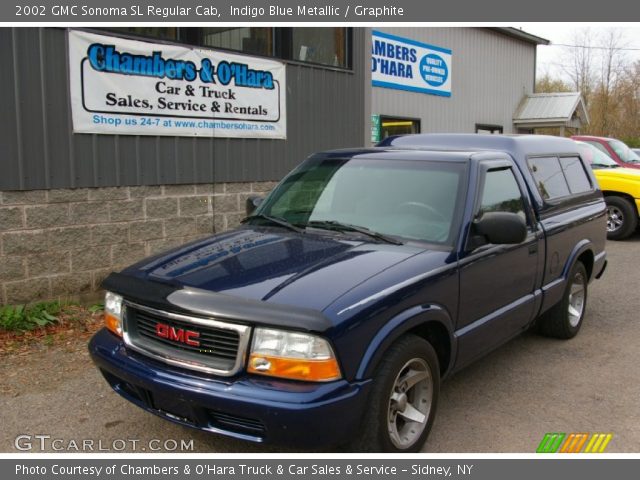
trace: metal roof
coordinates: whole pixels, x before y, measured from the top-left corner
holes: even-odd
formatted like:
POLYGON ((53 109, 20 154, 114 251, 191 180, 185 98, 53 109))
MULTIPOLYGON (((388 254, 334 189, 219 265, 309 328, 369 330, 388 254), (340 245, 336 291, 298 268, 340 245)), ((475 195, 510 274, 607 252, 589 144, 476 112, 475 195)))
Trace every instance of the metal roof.
POLYGON ((580 92, 559 92, 557 93, 543 93, 526 95, 521 102, 514 116, 514 124, 521 125, 536 125, 543 124, 568 125, 577 118, 583 124, 589 123, 588 115, 580 92))
POLYGON ((520 40, 537 45, 549 45, 550 41, 541 37, 528 33, 523 30, 511 27, 490 27, 489 29, 520 40))

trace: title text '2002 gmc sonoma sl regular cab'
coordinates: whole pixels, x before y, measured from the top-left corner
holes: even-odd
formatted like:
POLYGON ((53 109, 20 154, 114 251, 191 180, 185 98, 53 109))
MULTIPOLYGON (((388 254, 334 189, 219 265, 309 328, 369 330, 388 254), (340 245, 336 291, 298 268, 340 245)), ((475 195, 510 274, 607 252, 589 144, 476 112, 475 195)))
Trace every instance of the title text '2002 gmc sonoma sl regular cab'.
POLYGON ((584 320, 589 282, 605 271, 606 208, 596 182, 572 140, 537 136, 415 135, 389 138, 375 148, 316 153, 285 177, 239 228, 189 244, 138 263, 104 280, 106 327, 92 338, 89 349, 95 363, 114 390, 143 409, 179 424, 255 442, 287 443, 300 448, 347 448, 360 451, 412 452, 421 449, 434 420, 441 380, 534 325, 543 334, 565 339, 575 336, 584 320))

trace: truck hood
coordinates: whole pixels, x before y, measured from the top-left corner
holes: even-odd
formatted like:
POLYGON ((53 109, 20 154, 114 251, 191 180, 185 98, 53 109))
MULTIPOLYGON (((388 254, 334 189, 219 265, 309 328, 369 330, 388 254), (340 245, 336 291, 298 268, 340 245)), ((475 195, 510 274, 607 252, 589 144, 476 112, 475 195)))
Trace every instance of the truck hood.
POLYGON ((364 242, 353 237, 290 232, 277 228, 247 226, 234 231, 193 243, 140 262, 122 272, 135 277, 178 287, 190 287, 249 299, 322 310, 340 296, 377 274, 423 251, 420 247, 405 245, 394 245, 364 242))
POLYGON ((622 168, 614 168, 612 169, 594 169, 593 172, 597 179, 605 178, 608 179, 622 179, 636 181, 640 181, 640 169, 622 168))

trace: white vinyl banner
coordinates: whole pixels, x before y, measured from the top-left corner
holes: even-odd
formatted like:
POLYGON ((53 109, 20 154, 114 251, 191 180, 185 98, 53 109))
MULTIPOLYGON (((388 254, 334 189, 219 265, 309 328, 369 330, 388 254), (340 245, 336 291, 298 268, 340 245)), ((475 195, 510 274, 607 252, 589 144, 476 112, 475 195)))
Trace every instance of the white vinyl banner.
POLYGON ((211 50, 125 39, 72 30, 69 34, 70 89, 74 132, 82 133, 259 138, 286 139, 286 78, 285 65, 281 62, 211 50))

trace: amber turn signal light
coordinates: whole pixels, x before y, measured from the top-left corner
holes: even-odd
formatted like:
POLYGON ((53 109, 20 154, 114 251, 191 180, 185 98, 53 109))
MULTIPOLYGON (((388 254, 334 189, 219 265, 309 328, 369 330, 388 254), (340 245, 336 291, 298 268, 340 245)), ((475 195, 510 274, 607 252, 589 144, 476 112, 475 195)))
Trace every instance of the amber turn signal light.
POLYGON ((250 355, 248 371, 252 373, 296 380, 320 382, 325 382, 339 379, 341 376, 337 362, 334 358, 317 360, 317 359, 286 358, 257 354, 250 355))

